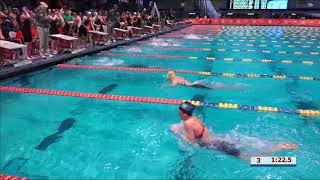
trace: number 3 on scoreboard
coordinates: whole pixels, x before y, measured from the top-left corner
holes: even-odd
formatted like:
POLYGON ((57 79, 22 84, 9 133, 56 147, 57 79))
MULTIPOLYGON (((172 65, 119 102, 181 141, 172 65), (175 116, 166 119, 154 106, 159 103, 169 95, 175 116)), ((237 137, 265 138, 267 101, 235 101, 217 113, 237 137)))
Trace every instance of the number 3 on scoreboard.
POLYGON ((257 158, 257 163, 260 163, 261 161, 261 159, 259 158, 257 158))

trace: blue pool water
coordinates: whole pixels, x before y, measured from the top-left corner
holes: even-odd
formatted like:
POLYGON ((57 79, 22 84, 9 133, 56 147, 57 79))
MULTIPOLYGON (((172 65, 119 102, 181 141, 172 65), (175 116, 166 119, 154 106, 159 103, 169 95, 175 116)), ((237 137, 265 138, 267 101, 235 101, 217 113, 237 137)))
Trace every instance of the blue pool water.
MULTIPOLYGON (((208 150, 186 144, 169 131, 170 125, 179 122, 177 106, 171 105, 124 102, 115 101, 6 92, 0 92, 0 136, 1 140, 0 151, 0 173, 29 177, 33 179, 185 179, 213 179, 218 178, 241 179, 245 178, 258 179, 320 178, 319 170, 320 164, 320 118, 308 118, 294 115, 207 108, 198 108, 195 113, 208 127, 211 132, 229 141, 235 142, 241 150, 256 155, 275 142, 289 142, 299 145, 299 150, 278 152, 274 155, 297 157, 297 167, 251 167, 248 162, 218 151, 208 150)), ((232 52, 233 49, 248 49, 280 51, 320 52, 319 28, 243 26, 212 26, 213 31, 203 30, 202 26, 193 26, 182 30, 187 36, 178 31, 165 36, 183 36, 179 39, 158 37, 147 40, 147 44, 135 43, 128 47, 121 47, 110 50, 115 54, 155 54, 179 56, 198 56, 199 60, 183 59, 166 59, 126 56, 111 57, 94 55, 75 59, 66 64, 124 67, 143 67, 218 72, 305 76, 320 77, 319 65, 269 63, 213 61, 204 60, 207 56, 219 58, 241 58, 287 60, 305 60, 320 61, 319 55, 303 54, 288 54, 248 52, 232 52), (204 48, 212 48, 210 51, 162 50, 157 47, 204 48), (243 42, 239 35, 256 40, 256 42, 243 42), (295 39, 286 44, 280 38, 291 38, 296 35, 295 39), (266 42, 260 42, 260 35, 265 37, 266 42), (226 52, 216 52, 220 48, 225 48, 226 52), (187 42, 200 42, 203 44, 187 44, 187 42), (219 42, 218 39, 235 41, 219 42), (265 43, 268 47, 259 47, 265 43), (271 42, 274 37, 278 42, 271 42), (303 44, 310 47, 302 48, 303 44), (198 34, 200 31, 206 34, 198 34), (152 48, 141 48, 147 46, 152 48)), ((309 81, 215 77, 185 74, 180 74, 191 81, 202 80, 233 85, 245 86, 246 90, 212 90, 194 89, 185 87, 159 88, 166 83, 166 74, 156 73, 116 71, 106 71, 87 69, 67 69, 50 67, 45 69, 3 81, 0 85, 23 87, 97 93, 105 92, 110 94, 136 96, 182 99, 202 98, 207 102, 220 102, 281 107, 296 109, 320 109, 320 81, 309 81)))

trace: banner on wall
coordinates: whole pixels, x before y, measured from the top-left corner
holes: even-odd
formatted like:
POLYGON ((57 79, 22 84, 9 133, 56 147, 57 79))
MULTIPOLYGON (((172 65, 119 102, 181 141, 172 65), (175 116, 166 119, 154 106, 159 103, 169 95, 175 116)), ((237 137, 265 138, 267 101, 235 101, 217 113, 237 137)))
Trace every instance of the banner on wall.
POLYGON ((195 18, 191 19, 184 19, 188 21, 192 21, 192 24, 200 24, 225 25, 272 25, 291 26, 320 26, 320 19, 230 19, 210 18, 195 18))

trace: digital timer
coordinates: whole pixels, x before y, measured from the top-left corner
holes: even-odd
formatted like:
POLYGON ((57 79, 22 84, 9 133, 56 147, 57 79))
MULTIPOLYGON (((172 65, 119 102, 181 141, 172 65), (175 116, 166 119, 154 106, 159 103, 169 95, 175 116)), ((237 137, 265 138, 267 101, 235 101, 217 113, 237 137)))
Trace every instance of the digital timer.
POLYGON ((296 164, 296 157, 284 157, 280 156, 276 157, 277 156, 273 157, 251 157, 251 165, 254 166, 295 166, 296 164))

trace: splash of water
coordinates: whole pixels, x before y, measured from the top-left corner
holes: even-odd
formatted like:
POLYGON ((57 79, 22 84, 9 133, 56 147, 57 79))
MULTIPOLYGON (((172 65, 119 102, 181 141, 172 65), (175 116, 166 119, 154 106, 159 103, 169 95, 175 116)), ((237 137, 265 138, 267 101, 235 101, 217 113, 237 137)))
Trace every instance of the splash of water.
POLYGON ((189 35, 185 35, 184 38, 184 39, 199 40, 205 39, 209 39, 209 37, 202 36, 193 34, 187 34, 189 35))
POLYGON ((124 63, 124 60, 118 59, 111 59, 107 57, 102 57, 93 62, 93 65, 98 65, 109 66, 113 66, 120 65, 124 63))
POLYGON ((179 43, 167 40, 159 39, 153 39, 151 42, 152 45, 155 46, 165 46, 163 47, 170 46, 177 46, 175 47, 182 45, 179 43))
POLYGON ((274 153, 273 150, 276 144, 277 143, 266 140, 263 140, 257 137, 254 137, 242 134, 237 131, 236 129, 231 131, 231 132, 224 135, 219 135, 215 134, 215 137, 225 141, 230 142, 236 145, 237 148, 243 148, 248 154, 265 155, 274 153))
POLYGON ((125 50, 128 52, 133 52, 138 53, 142 53, 142 49, 137 47, 129 47, 129 48, 125 50))

